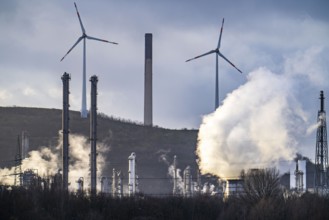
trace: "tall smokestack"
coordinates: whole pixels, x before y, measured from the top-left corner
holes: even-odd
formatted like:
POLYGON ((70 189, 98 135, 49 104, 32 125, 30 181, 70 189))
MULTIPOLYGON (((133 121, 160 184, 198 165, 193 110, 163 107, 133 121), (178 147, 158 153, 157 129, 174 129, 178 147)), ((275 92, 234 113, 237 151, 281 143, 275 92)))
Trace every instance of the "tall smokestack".
POLYGON ((71 79, 68 73, 65 72, 61 78, 63 82, 63 104, 62 119, 62 123, 63 143, 62 153, 63 159, 63 171, 62 186, 64 191, 68 191, 68 181, 69 161, 69 80, 71 79))
POLYGON ((90 140, 91 148, 90 161, 91 181, 91 196, 95 196, 96 194, 96 187, 97 181, 96 183, 97 177, 97 163, 96 159, 97 155, 96 149, 97 137, 97 85, 98 79, 95 75, 90 78, 91 84, 91 99, 90 120, 90 140))
POLYGON ((145 36, 145 80, 144 87, 145 85, 144 92, 144 125, 152 126, 153 122, 152 103, 152 34, 150 33, 146 33, 145 36))

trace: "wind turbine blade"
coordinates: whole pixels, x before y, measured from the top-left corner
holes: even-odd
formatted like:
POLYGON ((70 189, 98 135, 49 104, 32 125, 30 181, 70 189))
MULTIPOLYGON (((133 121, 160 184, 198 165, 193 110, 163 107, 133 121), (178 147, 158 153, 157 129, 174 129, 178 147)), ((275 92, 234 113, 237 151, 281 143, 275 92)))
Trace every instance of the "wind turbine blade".
POLYGON ((85 37, 88 39, 95 40, 104 42, 108 43, 115 44, 117 45, 118 43, 105 40, 93 37, 87 36, 85 37))
POLYGON ((230 61, 223 55, 219 52, 217 52, 217 54, 229 63, 237 70, 241 73, 243 72, 239 69, 230 61))
POLYGON ((81 36, 77 41, 68 51, 63 57, 60 61, 62 61, 73 49, 83 38, 83 36, 81 36))
POLYGON ((82 21, 80 17, 80 14, 79 14, 77 6, 75 2, 74 3, 76 10, 79 20, 82 32, 83 32, 84 35, 85 33, 85 31, 82 21))
POLYGON ((197 59, 204 56, 217 52, 214 50, 212 50, 208 52, 203 54, 187 60, 184 62, 188 62, 192 60, 197 59))
POLYGON ((217 49, 219 49, 221 45, 221 41, 223 28, 224 22, 224 17, 222 21, 222 26, 221 27, 219 39, 217 49))

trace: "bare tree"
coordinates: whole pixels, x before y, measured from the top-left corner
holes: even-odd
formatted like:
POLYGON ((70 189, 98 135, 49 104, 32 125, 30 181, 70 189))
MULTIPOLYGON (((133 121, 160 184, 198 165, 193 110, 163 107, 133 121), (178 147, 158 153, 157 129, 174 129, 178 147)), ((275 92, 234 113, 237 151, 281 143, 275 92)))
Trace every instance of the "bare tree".
POLYGON ((282 197, 282 192, 280 187, 279 176, 279 171, 275 168, 269 168, 267 169, 256 169, 248 170, 246 174, 243 170, 241 176, 244 181, 243 189, 244 187, 244 192, 241 196, 241 198, 250 204, 254 204, 263 199, 270 199, 268 198, 274 199, 282 197))

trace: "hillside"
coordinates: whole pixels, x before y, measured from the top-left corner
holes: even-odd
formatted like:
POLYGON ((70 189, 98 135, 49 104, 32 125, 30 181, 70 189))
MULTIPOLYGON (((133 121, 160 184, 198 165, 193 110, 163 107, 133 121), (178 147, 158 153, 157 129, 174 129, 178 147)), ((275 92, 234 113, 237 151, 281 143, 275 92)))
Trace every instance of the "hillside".
MULTIPOLYGON (((171 164, 174 155, 178 156, 178 167, 183 170, 189 164, 192 168, 192 174, 195 178, 196 163, 195 162, 196 157, 194 153, 197 139, 197 130, 174 130, 155 127, 151 127, 112 118, 102 114, 98 116, 98 141, 104 143, 109 150, 105 155, 105 168, 103 172, 103 176, 112 176, 112 169, 121 170, 126 179, 128 175, 128 157, 132 152, 136 152, 137 170, 140 179, 139 186, 141 191, 147 193, 172 193, 172 185, 168 176, 168 166, 159 157, 164 154, 171 164)), ((0 167, 8 167, 13 166, 16 152, 17 152, 17 135, 23 131, 27 131, 29 136, 30 150, 39 150, 45 146, 53 148, 58 144, 59 137, 57 133, 61 130, 62 122, 62 111, 57 109, 26 108, 20 107, 0 107, 0 167)), ((88 140, 89 134, 89 119, 82 119, 79 112, 70 111, 70 130, 71 134, 84 135, 88 140)))

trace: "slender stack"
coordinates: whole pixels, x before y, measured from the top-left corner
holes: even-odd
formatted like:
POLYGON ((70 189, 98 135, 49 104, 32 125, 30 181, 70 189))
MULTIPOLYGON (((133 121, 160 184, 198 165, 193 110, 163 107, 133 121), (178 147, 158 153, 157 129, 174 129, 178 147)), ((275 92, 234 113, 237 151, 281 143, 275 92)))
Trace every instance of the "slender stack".
POLYGON ((97 181, 96 183, 97 177, 97 159, 96 161, 97 155, 96 149, 97 139, 97 85, 98 79, 95 75, 90 78, 91 84, 91 99, 90 120, 90 142, 91 146, 90 163, 91 169, 90 167, 91 175, 91 195, 94 196, 96 195, 96 187, 97 181))
POLYGON ((62 77, 63 85, 63 103, 62 120, 63 146, 62 150, 63 162, 63 171, 62 186, 64 191, 68 191, 68 182, 69 162, 69 80, 71 79, 68 73, 65 72, 62 77))
POLYGON ((152 103, 152 34, 150 33, 146 33, 145 36, 145 80, 144 87, 145 85, 144 92, 144 125, 152 126, 153 122, 152 103))

